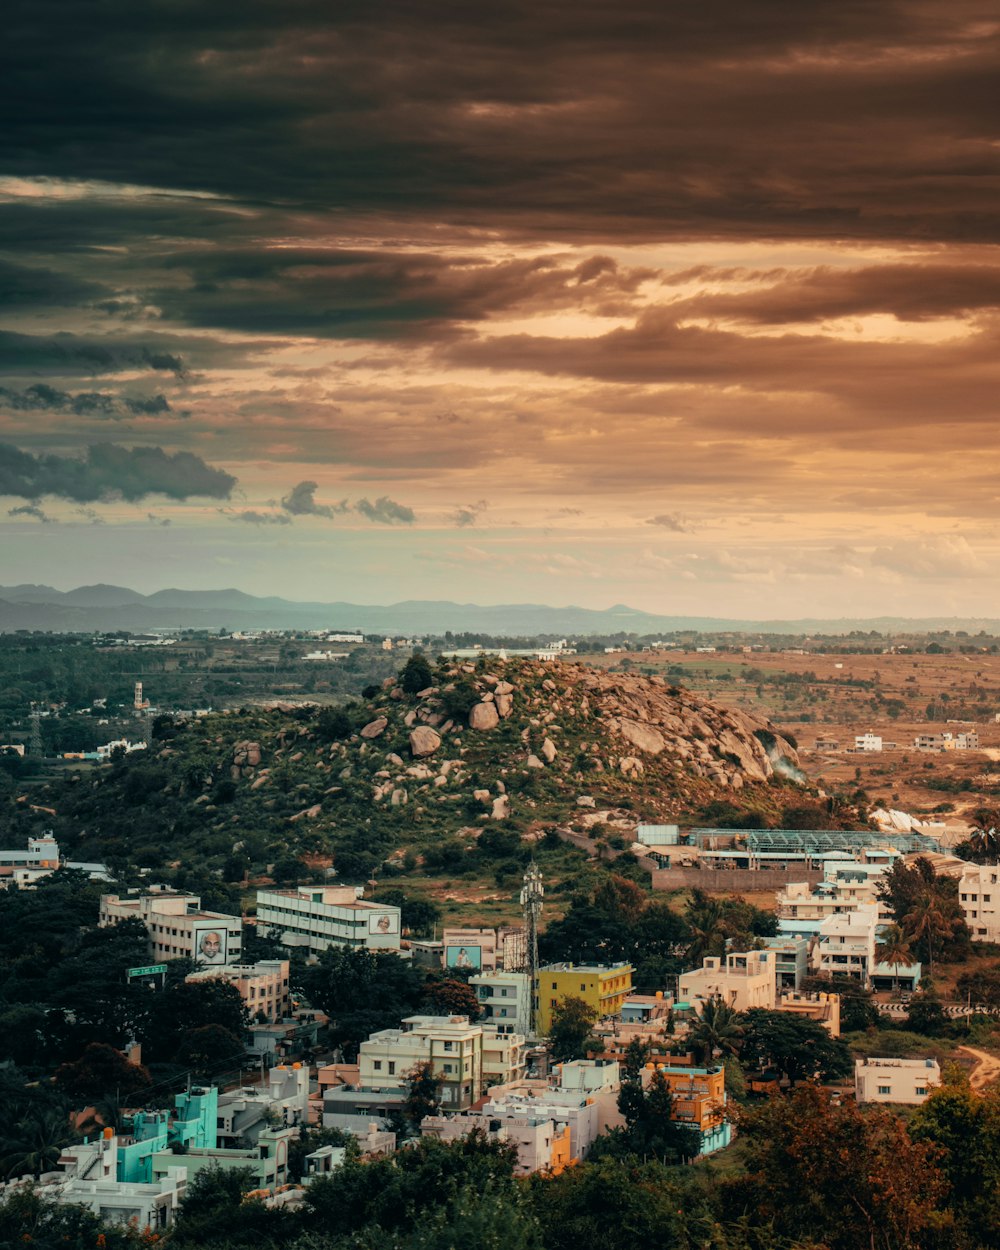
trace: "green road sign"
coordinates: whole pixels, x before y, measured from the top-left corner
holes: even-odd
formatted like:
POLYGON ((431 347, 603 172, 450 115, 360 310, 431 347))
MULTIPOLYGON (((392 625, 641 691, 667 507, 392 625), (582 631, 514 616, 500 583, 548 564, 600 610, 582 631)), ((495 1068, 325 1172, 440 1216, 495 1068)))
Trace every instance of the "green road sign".
POLYGON ((166 964, 159 964, 142 967, 137 967, 128 969, 126 975, 128 979, 165 974, 167 970, 166 964))

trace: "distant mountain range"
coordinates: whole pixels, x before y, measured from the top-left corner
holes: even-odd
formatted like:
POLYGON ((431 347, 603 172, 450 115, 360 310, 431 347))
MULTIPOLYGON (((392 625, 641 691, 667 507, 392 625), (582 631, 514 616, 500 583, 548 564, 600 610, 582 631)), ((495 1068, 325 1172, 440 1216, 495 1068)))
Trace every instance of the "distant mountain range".
POLYGON ((234 589, 195 591, 168 589, 145 596, 127 588, 99 584, 62 592, 46 585, 0 586, 0 632, 27 630, 88 633, 98 631, 304 629, 421 635, 446 631, 483 633, 498 636, 607 636, 619 633, 654 634, 688 630, 709 633, 732 632, 748 634, 846 634, 857 629, 885 633, 925 633, 943 630, 1000 633, 1000 621, 947 618, 804 619, 759 621, 705 617, 653 615, 621 604, 602 610, 532 604, 483 605, 414 600, 383 606, 333 602, 295 602, 276 597, 256 597, 234 589))

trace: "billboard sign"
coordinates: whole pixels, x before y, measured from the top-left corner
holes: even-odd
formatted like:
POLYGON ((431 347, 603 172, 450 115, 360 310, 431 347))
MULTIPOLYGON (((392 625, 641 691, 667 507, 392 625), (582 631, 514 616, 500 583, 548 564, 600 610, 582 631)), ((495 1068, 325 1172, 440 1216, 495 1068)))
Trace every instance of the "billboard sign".
POLYGON ((368 931, 370 935, 390 935, 399 933, 399 913, 375 911, 370 914, 368 920, 368 931))
POLYGON ((193 934, 194 948, 194 959, 201 966, 219 966, 226 965, 228 961, 228 933, 226 929, 210 925, 194 928, 193 934))
POLYGON ((445 965, 450 968, 471 971, 479 971, 482 967, 482 947, 478 945, 448 945, 445 950, 445 965))

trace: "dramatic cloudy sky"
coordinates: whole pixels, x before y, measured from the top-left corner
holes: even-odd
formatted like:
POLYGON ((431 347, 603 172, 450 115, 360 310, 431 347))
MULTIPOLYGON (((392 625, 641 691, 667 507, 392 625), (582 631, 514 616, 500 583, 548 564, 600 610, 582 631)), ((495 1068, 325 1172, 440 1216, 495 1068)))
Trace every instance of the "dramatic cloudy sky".
POLYGON ((6 17, 0 76, 8 103, 0 150, 0 583, 114 581, 141 589, 227 586, 300 598, 526 600, 739 616, 1000 613, 1000 255, 1000 13, 990 0, 634 0, 471 4, 466 0, 102 0, 23 0, 6 17))

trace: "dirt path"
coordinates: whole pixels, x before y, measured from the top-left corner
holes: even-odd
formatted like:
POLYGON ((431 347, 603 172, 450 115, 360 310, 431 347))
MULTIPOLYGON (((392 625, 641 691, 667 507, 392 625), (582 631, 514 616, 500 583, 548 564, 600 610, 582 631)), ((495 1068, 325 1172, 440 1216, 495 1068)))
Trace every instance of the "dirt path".
POLYGON ((964 1045, 957 1048, 957 1051, 973 1057, 976 1066, 970 1071, 970 1082, 973 1089, 980 1090, 1000 1079, 1000 1058, 979 1049, 964 1045))

